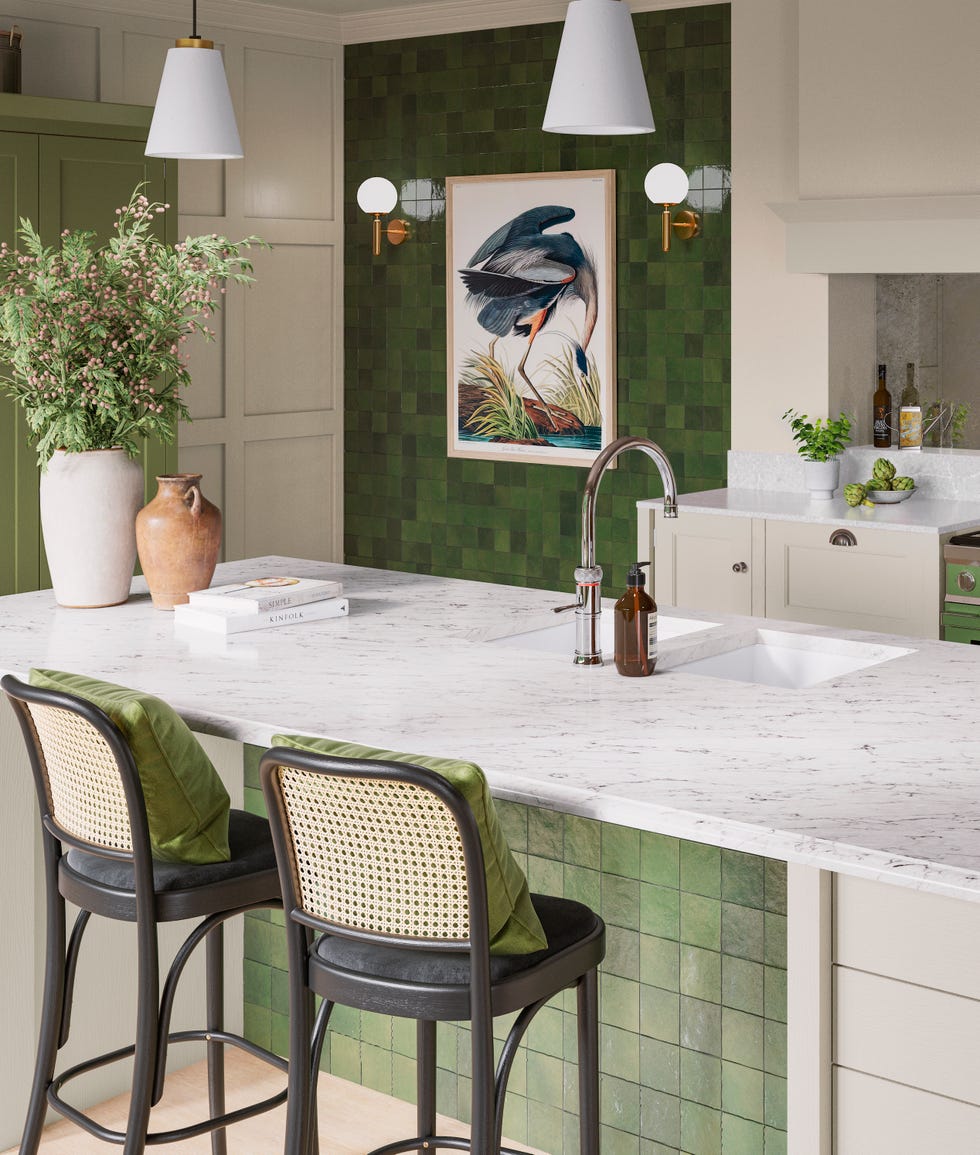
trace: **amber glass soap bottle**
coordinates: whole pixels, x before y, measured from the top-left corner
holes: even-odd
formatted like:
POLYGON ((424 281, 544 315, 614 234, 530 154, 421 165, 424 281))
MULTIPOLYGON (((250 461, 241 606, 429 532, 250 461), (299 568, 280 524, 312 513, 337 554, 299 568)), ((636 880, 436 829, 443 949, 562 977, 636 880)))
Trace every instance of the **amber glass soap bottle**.
POLYGON ((641 566, 649 566, 649 562, 636 562, 629 568, 626 591, 616 603, 614 611, 615 629, 615 665, 621 675, 634 677, 651 675, 654 671, 657 653, 657 610, 655 602, 644 589, 645 579, 641 566))

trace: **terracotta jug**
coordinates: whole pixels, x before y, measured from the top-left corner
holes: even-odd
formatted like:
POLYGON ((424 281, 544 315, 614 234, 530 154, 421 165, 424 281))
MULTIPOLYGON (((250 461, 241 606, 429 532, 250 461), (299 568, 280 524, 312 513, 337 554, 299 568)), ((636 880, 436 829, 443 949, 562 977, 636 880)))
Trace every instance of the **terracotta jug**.
POLYGON ((136 531, 138 555, 155 607, 166 610, 188 601, 187 592, 208 587, 213 575, 221 543, 221 512, 203 497, 199 485, 202 474, 185 473, 157 476, 158 493, 139 513, 136 519, 136 531))

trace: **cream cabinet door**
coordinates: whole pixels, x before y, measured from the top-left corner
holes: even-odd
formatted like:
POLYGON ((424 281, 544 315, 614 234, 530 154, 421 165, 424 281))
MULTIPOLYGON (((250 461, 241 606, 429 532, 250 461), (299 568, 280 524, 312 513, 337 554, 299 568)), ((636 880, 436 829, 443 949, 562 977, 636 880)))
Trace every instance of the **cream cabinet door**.
POLYGON ((655 583, 654 596, 660 605, 678 606, 710 612, 750 615, 763 613, 763 572, 761 543, 764 539, 764 524, 754 519, 680 511, 677 519, 666 519, 657 511, 641 510, 640 549, 652 539, 655 583), (754 537, 760 544, 753 554, 754 537), (644 519, 649 518, 644 534, 644 519))
POLYGON ((938 638, 941 551, 939 535, 867 528, 851 521, 839 527, 798 522, 767 521, 766 526, 765 567, 766 617, 912 636, 938 638), (834 539, 846 541, 848 533, 854 544, 833 544, 834 539))

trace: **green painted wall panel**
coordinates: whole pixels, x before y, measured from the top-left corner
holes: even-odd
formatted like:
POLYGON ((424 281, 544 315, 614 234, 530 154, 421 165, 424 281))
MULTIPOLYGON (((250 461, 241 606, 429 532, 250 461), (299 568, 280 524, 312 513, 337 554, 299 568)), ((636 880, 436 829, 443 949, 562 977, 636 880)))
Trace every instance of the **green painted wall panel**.
MULTIPOLYGON (((27 441, 27 423, 20 408, 4 396, 0 400, 0 544, 0 594, 36 587, 38 582, 40 542, 36 458, 27 441)), ((36 219, 38 207, 38 137, 0 131, 0 241, 14 244, 19 220, 24 217, 36 219)))

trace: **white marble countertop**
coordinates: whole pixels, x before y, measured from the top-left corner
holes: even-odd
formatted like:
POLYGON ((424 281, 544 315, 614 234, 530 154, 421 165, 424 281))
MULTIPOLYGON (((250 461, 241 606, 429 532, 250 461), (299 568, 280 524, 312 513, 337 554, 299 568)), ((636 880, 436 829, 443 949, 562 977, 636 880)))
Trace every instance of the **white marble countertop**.
MULTIPOLYGON (((893 529, 937 535, 964 531, 980 526, 980 502, 931 499, 917 493, 905 501, 897 504, 850 508, 840 493, 830 500, 813 500, 805 493, 730 488, 678 495, 678 509, 738 517, 763 518, 824 524, 859 525, 872 529, 893 529)), ((662 508, 662 498, 638 500, 637 507, 662 508)))
POLYGON ((221 638, 194 633, 175 635, 172 615, 153 609, 145 592, 112 609, 74 610, 55 607, 50 590, 0 598, 0 670, 24 676, 32 665, 63 668, 143 688, 168 700, 199 730, 262 745, 279 729, 333 736, 395 749, 469 758, 483 765, 496 795, 613 822, 980 901, 980 735, 976 726, 980 648, 679 610, 685 616, 719 623, 718 628, 662 642, 657 675, 623 679, 613 667, 575 668, 570 656, 493 645, 486 639, 554 623, 551 608, 571 595, 275 557, 219 566, 215 584, 263 573, 339 578, 350 601, 350 617, 221 638), (677 663, 755 640, 757 630, 774 629, 824 639, 824 646, 846 649, 855 642, 911 646, 911 654, 799 691, 675 673, 677 663))

